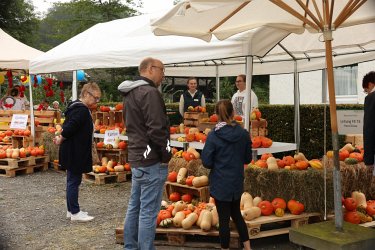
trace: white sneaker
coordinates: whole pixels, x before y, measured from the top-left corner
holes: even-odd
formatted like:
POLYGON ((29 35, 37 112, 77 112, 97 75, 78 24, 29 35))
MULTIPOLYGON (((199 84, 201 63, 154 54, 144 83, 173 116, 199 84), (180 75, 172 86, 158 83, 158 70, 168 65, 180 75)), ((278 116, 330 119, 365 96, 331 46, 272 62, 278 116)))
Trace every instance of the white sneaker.
POLYGON ((71 221, 78 221, 83 222, 90 221, 94 219, 94 217, 88 215, 88 214, 81 211, 75 214, 71 214, 71 221))
MULTIPOLYGON (((70 219, 72 214, 70 213, 72 212, 67 211, 66 218, 69 219, 70 219)), ((82 211, 80 212, 87 214, 88 214, 88 212, 82 211)))

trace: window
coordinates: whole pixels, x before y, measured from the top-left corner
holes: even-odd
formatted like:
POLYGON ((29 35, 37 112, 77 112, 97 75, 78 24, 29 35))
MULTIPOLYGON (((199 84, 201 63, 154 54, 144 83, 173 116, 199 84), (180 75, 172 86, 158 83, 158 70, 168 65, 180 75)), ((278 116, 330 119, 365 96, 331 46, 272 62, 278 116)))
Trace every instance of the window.
POLYGON ((336 96, 340 96, 357 95, 357 82, 358 66, 356 63, 355 65, 351 65, 347 66, 334 68, 335 90, 335 92, 336 96))

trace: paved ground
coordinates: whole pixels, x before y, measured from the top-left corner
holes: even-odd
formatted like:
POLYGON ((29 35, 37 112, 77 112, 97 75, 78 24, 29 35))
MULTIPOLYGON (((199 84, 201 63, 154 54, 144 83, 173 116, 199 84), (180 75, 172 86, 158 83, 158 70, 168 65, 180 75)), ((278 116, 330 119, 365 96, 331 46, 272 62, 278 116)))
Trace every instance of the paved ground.
MULTIPOLYGON (((115 228, 122 225, 126 209, 131 186, 131 182, 116 184, 110 184, 99 186, 85 183, 81 185, 80 200, 82 210, 87 211, 95 217, 94 221, 87 223, 73 223, 66 219, 65 198, 65 174, 56 172, 51 169, 46 172, 41 172, 30 175, 24 175, 13 178, 0 177, 0 249, 22 250, 31 249, 122 249, 123 246, 115 243, 115 228)), ((250 241, 253 249, 299 249, 296 245, 289 242, 288 235, 265 238, 250 241)), ((162 250, 173 249, 191 249, 193 248, 161 247, 156 248, 162 250)))

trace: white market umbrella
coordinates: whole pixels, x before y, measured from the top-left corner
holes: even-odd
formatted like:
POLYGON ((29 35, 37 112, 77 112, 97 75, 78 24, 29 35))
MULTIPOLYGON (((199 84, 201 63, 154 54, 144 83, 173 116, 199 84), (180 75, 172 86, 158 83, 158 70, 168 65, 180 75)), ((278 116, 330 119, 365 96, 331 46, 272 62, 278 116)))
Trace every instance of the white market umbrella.
POLYGON ((209 41, 213 34, 219 39, 225 39, 240 32, 262 26, 267 26, 289 31, 294 33, 301 34, 307 29, 309 32, 322 33, 325 46, 327 74, 328 82, 333 150, 334 150, 334 185, 335 221, 336 229, 342 231, 341 189, 340 170, 338 155, 338 132, 332 54, 332 46, 333 34, 336 29, 375 22, 375 1, 358 0, 338 1, 330 0, 312 1, 292 0, 210 0, 192 0, 183 2, 177 5, 163 17, 153 23, 155 35, 172 35, 192 36, 209 41))

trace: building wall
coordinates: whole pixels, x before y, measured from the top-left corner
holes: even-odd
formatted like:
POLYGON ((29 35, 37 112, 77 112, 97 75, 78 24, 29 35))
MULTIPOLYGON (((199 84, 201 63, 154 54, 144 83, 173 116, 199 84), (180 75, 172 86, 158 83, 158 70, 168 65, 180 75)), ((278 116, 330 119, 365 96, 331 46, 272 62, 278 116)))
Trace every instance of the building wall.
MULTIPOLYGON (((300 98, 300 104, 319 104, 323 103, 323 93, 322 70, 305 72, 299 74, 300 98)), ((279 75, 270 75, 270 104, 294 104, 294 79, 293 74, 283 74, 279 75)), ((357 89, 358 94, 353 96, 337 97, 335 102, 340 103, 351 104, 356 103, 363 104, 365 96, 362 86, 362 79, 364 75, 370 71, 375 71, 375 61, 367 62, 358 64, 357 89)), ((327 93, 327 99, 328 97, 328 91, 327 93)))

